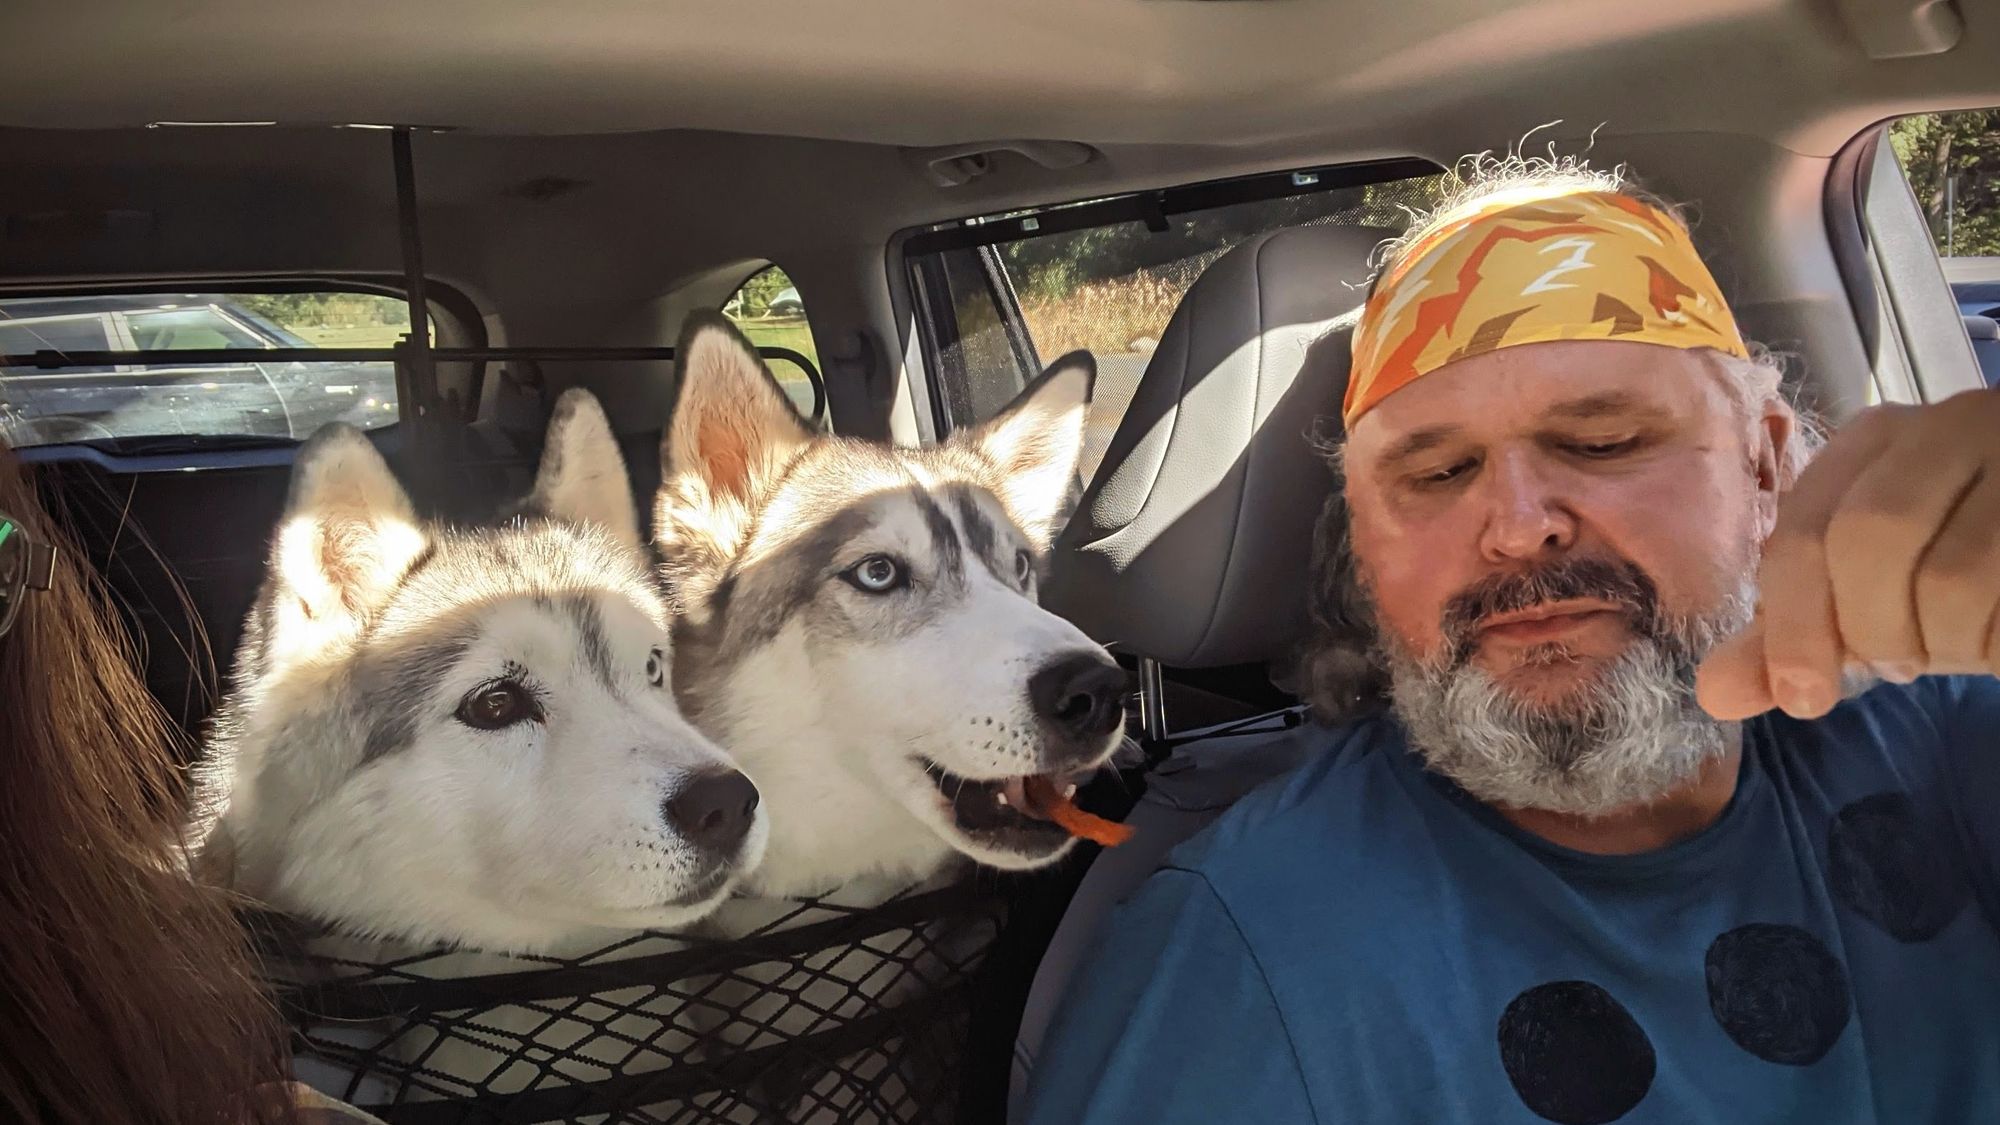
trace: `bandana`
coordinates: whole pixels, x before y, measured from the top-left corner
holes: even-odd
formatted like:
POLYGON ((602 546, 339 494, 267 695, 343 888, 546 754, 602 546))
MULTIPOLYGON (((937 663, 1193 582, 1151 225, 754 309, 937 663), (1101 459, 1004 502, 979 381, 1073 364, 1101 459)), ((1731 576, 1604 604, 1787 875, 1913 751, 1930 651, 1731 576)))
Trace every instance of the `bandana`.
POLYGON ((1352 372, 1342 413, 1347 426, 1401 387, 1456 360, 1523 344, 1563 340, 1626 340, 1686 349, 1711 348, 1742 358, 1749 354, 1720 290, 1679 222, 1644 202, 1602 191, 1550 195, 1545 188, 1496 194, 1451 218, 1406 250, 1370 296, 1354 336, 1352 372))

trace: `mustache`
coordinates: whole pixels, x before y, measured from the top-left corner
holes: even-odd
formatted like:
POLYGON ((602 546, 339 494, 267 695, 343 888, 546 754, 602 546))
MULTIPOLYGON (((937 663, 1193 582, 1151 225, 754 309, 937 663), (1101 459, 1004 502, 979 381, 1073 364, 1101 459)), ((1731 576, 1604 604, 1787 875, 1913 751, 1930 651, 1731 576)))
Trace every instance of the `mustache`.
POLYGON ((1441 623, 1454 668, 1469 662, 1473 654, 1475 630, 1480 622, 1495 615, 1523 611, 1551 602, 1582 599, 1601 600, 1623 608, 1640 634, 1656 638, 1665 631, 1661 620, 1657 585, 1642 569, 1628 560, 1598 557, 1561 558, 1528 570, 1492 575, 1466 588, 1446 602, 1441 623))

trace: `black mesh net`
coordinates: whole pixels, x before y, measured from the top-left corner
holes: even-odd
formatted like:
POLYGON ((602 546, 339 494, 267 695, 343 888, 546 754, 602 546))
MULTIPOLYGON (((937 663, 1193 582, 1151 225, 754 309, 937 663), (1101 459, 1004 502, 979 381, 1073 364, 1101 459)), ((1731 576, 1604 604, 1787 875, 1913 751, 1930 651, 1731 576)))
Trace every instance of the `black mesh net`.
POLYGON ((905 894, 865 910, 821 900, 751 900, 726 933, 647 933, 574 957, 510 956, 357 942, 270 916, 259 920, 268 969, 294 1028, 297 1077, 392 1123, 526 1123, 951 1122, 960 1120, 961 1081, 980 968, 1007 922, 1008 898, 989 881, 905 894))

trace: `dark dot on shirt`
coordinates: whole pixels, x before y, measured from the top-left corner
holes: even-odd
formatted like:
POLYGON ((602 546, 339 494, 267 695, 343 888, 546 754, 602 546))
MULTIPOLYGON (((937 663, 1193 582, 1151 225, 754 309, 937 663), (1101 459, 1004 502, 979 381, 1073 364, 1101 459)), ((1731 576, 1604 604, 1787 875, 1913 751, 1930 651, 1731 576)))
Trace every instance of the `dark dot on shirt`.
POLYGON ((1923 819, 1909 796, 1898 791, 1867 796, 1842 808, 1832 820, 1828 845, 1830 875, 1833 891, 1843 903, 1899 941, 1912 944, 1933 939, 1958 916, 1972 896, 1968 882, 1952 858, 1952 850, 1923 819))
POLYGON ((1836 957, 1815 936, 1795 926, 1757 923, 1737 927, 1717 937, 1706 954, 1706 979, 1712 1014, 1731 1039, 1746 1051, 1769 1062, 1797 1066, 1815 1064, 1837 1043, 1850 1017, 1850 992, 1844 969, 1836 957))
POLYGON ((1521 993, 1506 1007, 1497 1027, 1502 1065, 1519 1096, 1531 1111, 1559 1125, 1601 1125, 1617 1120, 1638 1105, 1648 1091, 1656 1073, 1656 1056, 1648 1037, 1630 1013, 1602 987, 1583 981, 1559 981, 1536 986, 1521 993))

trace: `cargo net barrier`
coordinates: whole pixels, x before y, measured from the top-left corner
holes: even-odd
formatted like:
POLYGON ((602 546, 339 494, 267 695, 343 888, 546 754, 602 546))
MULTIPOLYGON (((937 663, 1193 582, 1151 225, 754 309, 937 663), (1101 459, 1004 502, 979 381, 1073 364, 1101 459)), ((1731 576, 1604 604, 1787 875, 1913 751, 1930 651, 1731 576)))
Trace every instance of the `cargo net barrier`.
POLYGON ((293 1028, 296 1078, 394 1124, 524 1125, 533 1121, 699 1125, 722 1122, 909 1123, 955 1121, 979 968, 1006 921, 1006 899, 995 886, 969 882, 905 895, 862 909, 814 900, 736 900, 734 921, 752 923, 744 937, 707 932, 643 933, 575 957, 513 956, 359 941, 268 914, 254 919, 268 975, 293 1028))

